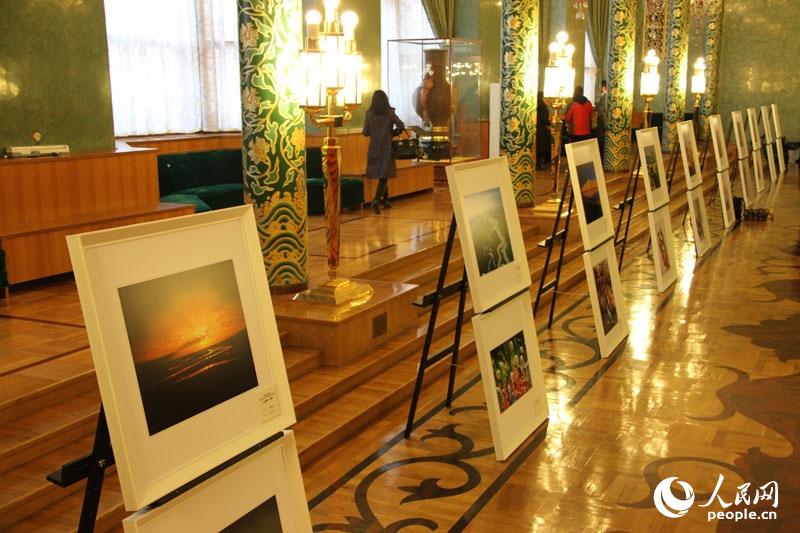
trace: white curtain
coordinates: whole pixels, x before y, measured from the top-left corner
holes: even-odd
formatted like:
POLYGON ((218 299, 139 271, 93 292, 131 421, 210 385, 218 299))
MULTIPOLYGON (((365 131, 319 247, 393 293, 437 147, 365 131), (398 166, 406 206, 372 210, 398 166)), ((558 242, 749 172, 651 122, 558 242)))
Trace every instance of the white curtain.
MULTIPOLYGON (((392 51, 388 49, 387 41, 398 39, 435 38, 421 0, 382 0, 381 9, 381 70, 381 86, 389 95, 391 105, 396 108, 398 116, 405 121, 420 121, 413 108, 410 95, 421 80, 417 73, 422 71, 422 59, 421 47, 415 46, 392 47, 392 51), (407 77, 407 73, 413 72, 413 79, 407 77), (389 57, 389 52, 400 57, 389 57), (390 67, 394 69, 392 73, 389 72, 390 67)), ((364 104, 369 105, 368 101, 364 104)))
POLYGON ((119 136, 237 130, 241 128, 237 24, 238 12, 235 0, 105 0, 106 22, 109 46, 109 60, 115 133, 119 136))

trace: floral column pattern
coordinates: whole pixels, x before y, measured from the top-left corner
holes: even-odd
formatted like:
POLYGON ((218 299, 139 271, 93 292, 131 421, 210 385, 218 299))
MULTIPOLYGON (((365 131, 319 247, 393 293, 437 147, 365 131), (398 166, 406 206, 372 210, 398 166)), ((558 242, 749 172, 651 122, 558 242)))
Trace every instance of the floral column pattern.
POLYGON ((609 90, 608 97, 608 121, 606 133, 604 156, 604 166, 607 170, 618 171, 627 171, 631 162, 631 139, 630 132, 633 108, 634 69, 636 10, 636 0, 609 0, 609 33, 607 77, 609 90))
POLYGON ((503 0, 502 8, 501 47, 502 58, 501 71, 501 90, 502 94, 500 144, 501 152, 507 155, 517 204, 522 207, 534 205, 535 145, 536 123, 536 98, 538 71, 538 40, 539 0, 503 0))
POLYGON ((677 122, 683 120, 685 106, 689 35, 689 24, 690 12, 689 0, 671 0, 669 12, 666 79, 664 120, 662 130, 662 151, 671 152, 677 142, 677 122))
POLYGON ((720 59, 721 29, 723 10, 723 0, 708 0, 706 4, 708 19, 703 35, 703 50, 706 66, 706 91, 701 100, 700 125, 703 138, 709 135, 708 125, 709 121, 708 117, 716 112, 718 85, 718 77, 720 59))
POLYGON ((298 52, 302 47, 301 0, 238 0, 242 99, 243 167, 245 201, 253 205, 266 269, 271 290, 276 293, 289 293, 304 290, 308 286, 307 245, 307 202, 305 164, 305 114, 295 99, 292 71, 298 63, 298 52))

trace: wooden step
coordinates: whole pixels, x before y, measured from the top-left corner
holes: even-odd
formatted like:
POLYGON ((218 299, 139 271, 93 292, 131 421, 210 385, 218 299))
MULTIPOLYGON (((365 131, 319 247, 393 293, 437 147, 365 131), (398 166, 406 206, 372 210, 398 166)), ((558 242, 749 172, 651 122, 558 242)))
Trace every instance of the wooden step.
POLYGON ((86 349, 50 360, 44 361, 11 374, 0 376, 0 425, 27 415, 51 405, 57 404, 75 395, 96 389, 96 382, 90 350, 86 349))
POLYGON ((58 449, 68 443, 94 432, 100 401, 99 391, 95 389, 72 397, 59 404, 50 406, 0 426, 0 474, 58 449))
POLYGON ((323 351, 310 348, 291 346, 285 346, 282 350, 289 380, 294 380, 311 372, 321 366, 323 351))

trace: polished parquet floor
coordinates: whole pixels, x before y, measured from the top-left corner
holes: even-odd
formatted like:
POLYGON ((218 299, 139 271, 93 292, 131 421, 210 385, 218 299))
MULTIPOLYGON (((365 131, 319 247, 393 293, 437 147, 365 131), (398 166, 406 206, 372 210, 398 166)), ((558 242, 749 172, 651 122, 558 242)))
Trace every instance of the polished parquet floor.
MULTIPOLYGON (((673 210, 673 236, 681 275, 675 285, 659 295, 645 238, 630 246, 621 276, 631 334, 623 348, 601 360, 584 281, 560 293, 553 329, 545 329, 546 313, 540 312, 537 321, 551 419, 505 462, 495 461, 476 357, 465 357, 458 368, 453 409, 443 407, 446 381, 441 377, 426 383, 411 440, 402 439, 408 402, 390 409, 302 468, 315 531, 618 531, 800 530, 800 255, 800 193, 797 166, 772 191, 775 219, 767 222, 747 222, 724 232, 717 199, 708 208, 715 247, 696 261, 689 221, 681 224, 682 210, 673 210), (653 505, 653 490, 661 480, 674 476, 692 485, 696 504, 682 518, 664 518, 653 505), (749 493, 771 481, 778 481, 779 506, 733 504, 742 484, 749 493), (744 510, 776 510, 778 519, 768 521, 707 520, 707 510, 744 510), (721 474, 724 478, 717 495, 731 505, 725 509, 717 499, 705 508, 721 474)), ((14 375, 20 390, 43 387, 69 365, 74 409, 97 401, 80 310, 72 281, 61 280, 21 288, 0 304, 0 377, 14 375), (40 364, 51 356, 54 364, 40 364)), ((396 201, 394 207, 378 216, 366 211, 345 215, 342 227, 342 272, 351 276, 444 241, 451 213, 447 190, 396 201)), ((324 229, 320 218, 309 223, 311 270, 324 276, 324 229)), ((55 461, 83 454, 91 438, 83 438, 57 451, 55 461)), ((382 390, 392 378, 385 371, 362 386, 382 390)), ((0 446, 0 466, 23 461, 0 446)), ((32 441, 29 457, 37 457, 48 443, 32 441)), ((16 391, 5 388, 0 399, 14 397, 16 391)), ((466 324, 464 337, 471 339, 471 326, 466 324)), ((0 440, 20 437, 0 432, 0 440)), ((770 201, 767 190, 760 202, 770 201)))

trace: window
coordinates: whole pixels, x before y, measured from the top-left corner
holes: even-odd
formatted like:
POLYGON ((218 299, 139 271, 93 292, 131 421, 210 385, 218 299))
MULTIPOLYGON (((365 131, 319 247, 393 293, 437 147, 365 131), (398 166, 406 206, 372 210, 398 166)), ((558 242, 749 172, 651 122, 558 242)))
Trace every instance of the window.
POLYGON ((241 125, 238 44, 238 10, 236 0, 105 0, 106 22, 109 47, 109 60, 115 135, 120 136, 240 130, 241 125))
POLYGON ((584 94, 593 104, 596 108, 597 102, 595 99, 595 90, 597 86, 597 67, 594 58, 589 38, 587 32, 585 36, 584 78, 584 94))

